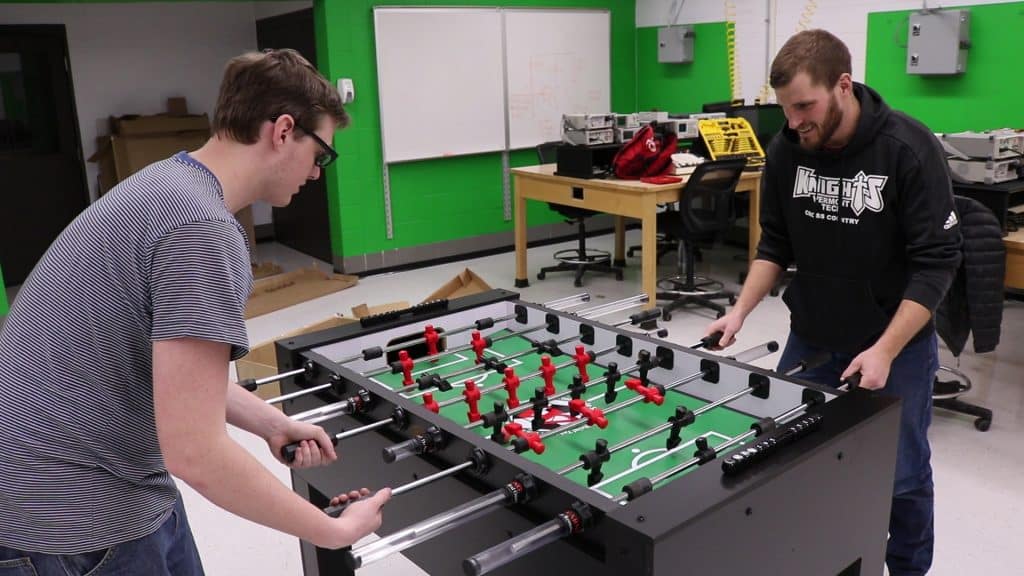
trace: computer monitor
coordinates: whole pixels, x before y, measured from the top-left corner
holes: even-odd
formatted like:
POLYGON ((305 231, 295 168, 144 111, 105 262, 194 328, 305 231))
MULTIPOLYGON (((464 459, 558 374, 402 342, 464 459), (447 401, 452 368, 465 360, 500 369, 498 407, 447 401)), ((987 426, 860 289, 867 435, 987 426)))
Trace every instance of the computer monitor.
POLYGON ((786 119, 781 107, 777 104, 754 104, 734 107, 729 115, 746 119, 757 137, 762 148, 766 151, 772 139, 786 125, 786 119))

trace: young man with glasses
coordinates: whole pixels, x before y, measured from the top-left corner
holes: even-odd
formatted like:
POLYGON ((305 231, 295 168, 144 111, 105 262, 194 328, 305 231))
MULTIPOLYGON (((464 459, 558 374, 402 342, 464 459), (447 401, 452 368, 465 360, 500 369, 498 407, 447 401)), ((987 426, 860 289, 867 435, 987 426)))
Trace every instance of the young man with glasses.
POLYGON ((301 442, 293 467, 330 464, 338 457, 323 428, 295 422, 228 379, 228 364, 248 352, 244 310, 252 285, 247 239, 233 214, 258 200, 285 207, 304 182, 315 179, 338 155, 327 142, 348 120, 335 88, 295 51, 279 50, 234 57, 226 67, 213 124, 214 135, 202 148, 155 163, 122 182, 74 220, 47 251, 21 289, 0 334, 0 574, 105 574, 194 575, 204 573, 172 474, 227 511, 327 548, 345 547, 378 528, 388 488, 349 507, 339 519, 330 518, 280 482, 227 434, 227 422, 262 437, 275 457, 286 443, 301 442))

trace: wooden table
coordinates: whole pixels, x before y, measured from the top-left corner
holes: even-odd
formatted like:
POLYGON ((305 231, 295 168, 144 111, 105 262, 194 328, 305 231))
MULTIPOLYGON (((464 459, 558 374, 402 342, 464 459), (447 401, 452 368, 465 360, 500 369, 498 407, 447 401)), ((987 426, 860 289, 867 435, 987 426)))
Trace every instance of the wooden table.
POLYGON ((1004 244, 1006 248, 1006 266, 1005 287, 1018 290, 1024 290, 1024 230, 1019 230, 1009 234, 1003 238, 1004 244))
MULTIPOLYGON (((624 217, 635 218, 641 220, 642 240, 641 276, 643 292, 649 296, 648 308, 655 305, 657 264, 656 259, 656 217, 658 205, 677 201, 685 182, 665 185, 648 184, 637 181, 610 179, 585 179, 556 176, 554 164, 511 169, 514 180, 514 225, 516 260, 515 287, 528 287, 526 199, 578 207, 615 215, 615 238, 614 259, 615 263, 624 263, 624 217)), ((736 191, 749 191, 750 220, 749 235, 749 258, 753 259, 760 236, 759 209, 761 172, 744 172, 736 191)))

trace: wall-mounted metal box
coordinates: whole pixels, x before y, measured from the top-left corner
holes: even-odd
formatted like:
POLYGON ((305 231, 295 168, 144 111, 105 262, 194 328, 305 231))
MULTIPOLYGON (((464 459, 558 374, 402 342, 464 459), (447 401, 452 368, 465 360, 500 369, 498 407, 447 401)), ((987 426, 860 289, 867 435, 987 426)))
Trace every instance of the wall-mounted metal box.
POLYGON ((690 25, 674 26, 658 28, 658 63, 689 63, 693 61, 694 28, 690 25))
POLYGON ((969 45, 969 28, 970 16, 968 10, 931 10, 926 12, 915 12, 910 15, 909 22, 906 70, 908 74, 925 75, 946 75, 961 74, 966 71, 967 52, 969 45))

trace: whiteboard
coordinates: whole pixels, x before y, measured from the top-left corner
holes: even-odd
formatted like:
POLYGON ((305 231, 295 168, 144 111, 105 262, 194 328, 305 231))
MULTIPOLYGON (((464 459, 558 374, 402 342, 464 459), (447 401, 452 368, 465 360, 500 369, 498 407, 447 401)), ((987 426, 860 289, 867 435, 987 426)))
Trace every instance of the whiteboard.
POLYGON ((561 136, 561 117, 563 113, 607 113, 612 111, 610 94, 611 20, 609 11, 578 10, 508 9, 505 14, 508 89, 509 149, 532 147, 542 142, 559 140, 561 136))
POLYGON ((504 150, 506 145, 502 35, 502 12, 495 8, 375 8, 374 13, 379 97, 385 163, 504 150))

